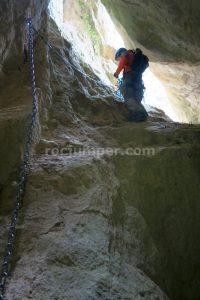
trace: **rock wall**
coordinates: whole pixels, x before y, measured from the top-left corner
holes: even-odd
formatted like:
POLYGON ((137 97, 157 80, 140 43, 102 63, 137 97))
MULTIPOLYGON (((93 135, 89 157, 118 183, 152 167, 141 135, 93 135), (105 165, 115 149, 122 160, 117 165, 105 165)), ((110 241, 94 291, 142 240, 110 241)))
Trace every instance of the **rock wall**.
POLYGON ((27 43, 25 25, 25 20, 30 14, 33 18, 35 27, 38 28, 46 28, 47 25, 46 20, 47 7, 49 1, 47 0, 38 1, 34 0, 24 0, 20 1, 14 0, 2 0, 0 6, 0 16, 1 27, 0 38, 0 50, 1 60, 0 62, 1 72, 6 70, 2 70, 3 64, 5 69, 5 60, 9 61, 9 67, 14 69, 16 66, 16 61, 21 59, 25 44, 27 43))
MULTIPOLYGON (((40 109, 39 121, 40 129, 40 140, 33 148, 32 156, 24 201, 17 229, 17 236, 6 294, 8 300, 44 299, 55 300, 67 299, 146 300, 154 299, 193 300, 200 298, 199 281, 199 261, 200 245, 198 241, 200 208, 198 200, 199 190, 199 126, 185 125, 169 122, 161 112, 150 115, 148 122, 139 124, 128 123, 125 118, 126 112, 121 103, 115 101, 110 90, 98 81, 98 85, 93 81, 98 79, 87 66, 81 65, 67 41, 62 38, 54 22, 43 17, 40 23, 47 22, 45 29, 41 26, 41 31, 55 47, 51 50, 39 39, 35 38, 36 77, 40 109), (101 149, 119 149, 128 151, 112 155, 107 153, 103 154, 101 149), (130 152, 135 148, 146 149, 144 155, 134 155, 130 152)), ((24 134, 29 118, 31 99, 29 68, 27 63, 23 66, 22 71, 18 71, 18 65, 9 68, 11 59, 8 53, 4 66, 4 86, 1 90, 1 122, 4 136, 1 132, 1 142, 0 214, 0 236, 1 240, 0 259, 3 255, 7 236, 7 228, 14 203, 14 195, 18 178, 19 163, 24 141, 24 134)), ((36 11, 35 20, 39 20, 41 9, 36 11)))
POLYGON ((105 83, 109 85, 113 82, 114 84, 113 74, 116 68, 116 64, 113 60, 114 55, 117 48, 123 45, 123 41, 112 22, 112 21, 105 8, 102 4, 100 0, 96 1, 91 0, 87 1, 82 0, 78 1, 68 0, 64 2, 63 13, 64 11, 63 19, 63 23, 61 27, 62 32, 66 39, 70 41, 76 54, 84 63, 90 65, 92 69, 105 83))
MULTIPOLYGON (((1 197, 1 204, 7 213, 13 207, 17 181, 18 181, 19 168, 22 157, 28 126, 30 122, 31 102, 31 92, 30 69, 24 55, 24 49, 27 48, 27 27, 24 19, 30 14, 32 15, 34 26, 42 30, 47 29, 47 9, 48 1, 19 1, 1 1, 0 6, 1 15, 0 19, 1 25, 1 31, 0 33, 1 39, 0 51, 1 55, 0 106, 0 126, 1 130, 0 141, 1 170, 0 175, 1 197)), ((47 54, 46 48, 41 41, 34 36, 34 40, 37 45, 35 54, 36 64, 42 68, 36 68, 37 87, 37 91, 40 107, 40 125, 38 122, 38 131, 42 125, 42 120, 47 119, 47 107, 49 107, 50 97, 51 92, 48 81, 47 54)))

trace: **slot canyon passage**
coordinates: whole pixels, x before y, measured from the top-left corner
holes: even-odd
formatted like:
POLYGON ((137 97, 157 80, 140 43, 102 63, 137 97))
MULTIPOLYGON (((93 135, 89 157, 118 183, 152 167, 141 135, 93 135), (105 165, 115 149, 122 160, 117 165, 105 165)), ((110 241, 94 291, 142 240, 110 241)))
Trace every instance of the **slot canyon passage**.
POLYGON ((200 160, 199 156, 200 126, 200 50, 200 10, 199 1, 173 0, 97 0, 65 0, 52 3, 50 17, 49 0, 0 0, 0 129, 0 258, 3 262, 19 178, 20 166, 26 141, 32 106, 30 64, 24 60, 24 46, 27 42, 27 26, 25 22, 26 15, 32 15, 35 62, 36 88, 39 107, 30 159, 30 166, 22 205, 18 219, 15 242, 5 292, 5 299, 14 300, 90 300, 164 300, 200 300, 200 160), (172 121, 160 108, 150 108, 147 122, 137 123, 128 122, 125 117, 126 113, 123 103, 117 101, 112 88, 101 79, 103 72, 107 80, 114 82, 109 68, 113 67, 115 48, 100 39, 98 12, 100 7, 106 10, 128 49, 140 47, 150 59, 150 69, 165 87, 172 107, 179 118, 179 122, 172 121), (90 60, 101 66, 100 75, 76 52, 76 39, 70 40, 70 32, 63 34, 65 27, 69 29, 75 19, 70 7, 74 9, 78 26, 83 26, 82 51, 89 52, 90 60), (144 149, 141 153, 111 154, 111 149, 144 149), (61 28, 53 14, 57 15, 63 23, 61 28), (63 155, 62 149, 74 150, 63 155), (106 153, 99 149, 109 149, 106 153))

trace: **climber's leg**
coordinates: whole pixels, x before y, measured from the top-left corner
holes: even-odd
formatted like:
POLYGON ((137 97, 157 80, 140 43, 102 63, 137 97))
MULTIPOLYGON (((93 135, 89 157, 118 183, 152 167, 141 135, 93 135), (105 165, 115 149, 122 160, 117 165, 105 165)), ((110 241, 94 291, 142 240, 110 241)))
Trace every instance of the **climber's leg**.
POLYGON ((122 94, 124 98, 124 104, 128 110, 129 112, 128 116, 128 120, 133 121, 142 121, 146 120, 148 115, 144 107, 141 103, 143 96, 144 86, 142 80, 138 79, 139 80, 134 80, 134 76, 131 72, 125 74, 123 83, 121 89, 122 94))

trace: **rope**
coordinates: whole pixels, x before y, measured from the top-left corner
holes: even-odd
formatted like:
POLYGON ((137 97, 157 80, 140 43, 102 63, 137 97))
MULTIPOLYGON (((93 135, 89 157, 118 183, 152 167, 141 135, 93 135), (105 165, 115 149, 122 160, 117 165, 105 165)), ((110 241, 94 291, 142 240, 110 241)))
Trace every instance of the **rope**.
POLYGON ((16 194, 15 207, 12 214, 10 226, 8 232, 8 238, 4 257, 1 271, 0 280, 0 300, 5 299, 5 294, 6 284, 7 278, 9 274, 9 269, 12 256, 13 249, 14 243, 16 236, 16 228, 20 207, 21 209, 24 194, 25 186, 27 178, 29 163, 31 146, 32 146, 34 136, 34 132, 36 125, 37 121, 38 105, 38 101, 36 93, 35 74, 34 60, 33 41, 33 30, 32 21, 30 17, 26 22, 28 26, 28 46, 30 62, 31 70, 32 95, 32 106, 31 123, 29 127, 25 147, 23 158, 20 169, 19 182, 16 194))
MULTIPOLYGON (((38 34, 43 41, 48 47, 56 52, 59 57, 63 59, 63 57, 58 51, 56 47, 57 46, 52 45, 43 35, 41 35, 39 31, 33 26, 33 30, 38 34)), ((71 66, 74 70, 76 70, 80 73, 85 77, 86 77, 97 84, 98 86, 101 82, 102 84, 101 80, 97 80, 93 78, 85 73, 84 73, 75 66, 72 63, 71 66)), ((68 66, 68 64, 64 62, 64 64, 68 66)))
MULTIPOLYGON (((56 47, 57 46, 52 45, 37 29, 33 26, 33 29, 36 34, 38 34, 38 35, 48 47, 54 51, 63 61, 64 64, 68 67, 69 65, 63 60, 63 56, 59 53, 56 47)), ((75 70, 77 71, 85 77, 86 77, 92 81, 97 85, 102 84, 102 81, 100 80, 96 80, 90 76, 85 73, 84 73, 79 69, 71 63, 70 66, 75 70)), ((109 94, 106 95, 109 96, 112 94, 112 95, 118 103, 119 102, 124 102, 123 96, 122 95, 120 91, 120 89, 117 89, 119 90, 113 92, 109 94)), ((118 85, 121 85, 122 83, 121 81, 120 84, 118 80, 118 85)), ((95 98, 95 96, 92 96, 90 95, 91 98, 95 98)))
POLYGON ((121 87, 123 83, 123 79, 122 78, 118 78, 117 80, 117 84, 118 88, 115 92, 115 94, 118 98, 118 100, 116 101, 120 102, 124 102, 124 99, 121 91, 121 87))

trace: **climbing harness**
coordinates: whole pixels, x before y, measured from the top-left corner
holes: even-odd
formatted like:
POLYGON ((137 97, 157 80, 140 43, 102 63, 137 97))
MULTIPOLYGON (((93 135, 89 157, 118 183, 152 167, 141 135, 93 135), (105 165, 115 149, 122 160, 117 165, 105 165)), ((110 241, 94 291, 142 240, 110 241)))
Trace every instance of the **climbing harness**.
POLYGON ((31 18, 28 18, 26 21, 28 28, 28 47, 31 71, 32 95, 32 106, 31 123, 28 129, 27 138, 24 151, 23 160, 21 164, 20 170, 19 181, 17 189, 16 196, 15 207, 12 214, 11 221, 8 232, 8 238, 4 257, 0 277, 0 300, 5 299, 5 294, 6 282, 9 272, 9 268, 11 260, 15 238, 16 238, 16 228, 18 219, 19 211, 22 205, 26 181, 28 172, 29 164, 30 152, 32 144, 34 138, 34 134, 37 122, 38 106, 38 101, 36 92, 35 75, 34 59, 33 38, 33 27, 31 18))

